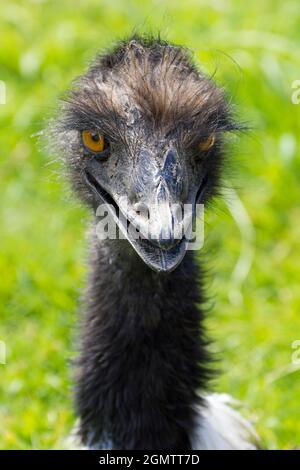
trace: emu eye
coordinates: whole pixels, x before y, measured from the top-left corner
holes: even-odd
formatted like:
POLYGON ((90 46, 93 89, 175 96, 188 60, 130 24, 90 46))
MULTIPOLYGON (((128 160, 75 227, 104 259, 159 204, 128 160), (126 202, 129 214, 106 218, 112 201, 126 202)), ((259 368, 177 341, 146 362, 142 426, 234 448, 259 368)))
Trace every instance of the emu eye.
POLYGON ((109 148, 109 144, 107 140, 104 135, 99 133, 99 132, 91 130, 85 130, 81 133, 83 145, 89 150, 95 153, 104 153, 109 148))
POLYGON ((199 143, 198 146, 201 151, 206 151, 210 149, 213 145, 215 141, 215 134, 211 134, 209 137, 199 143))

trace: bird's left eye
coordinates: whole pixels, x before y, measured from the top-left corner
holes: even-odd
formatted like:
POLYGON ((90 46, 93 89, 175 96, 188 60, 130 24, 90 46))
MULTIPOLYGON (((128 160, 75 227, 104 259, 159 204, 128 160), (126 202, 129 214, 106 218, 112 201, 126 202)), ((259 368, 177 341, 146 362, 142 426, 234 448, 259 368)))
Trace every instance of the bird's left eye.
POLYGON ((105 152, 109 149, 109 144, 107 140, 104 135, 96 131, 90 130, 85 130, 81 133, 83 145, 90 151, 100 154, 105 152))
POLYGON ((206 151, 208 150, 214 145, 215 141, 215 134, 212 134, 204 140, 200 141, 200 142, 198 145, 199 149, 202 151, 206 151))

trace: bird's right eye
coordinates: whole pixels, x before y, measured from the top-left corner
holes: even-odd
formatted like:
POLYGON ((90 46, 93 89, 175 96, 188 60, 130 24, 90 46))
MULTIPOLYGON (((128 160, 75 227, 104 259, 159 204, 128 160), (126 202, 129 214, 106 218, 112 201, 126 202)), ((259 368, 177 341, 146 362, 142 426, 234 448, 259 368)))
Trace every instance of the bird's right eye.
POLYGON ((106 154, 108 149, 109 149, 109 144, 107 140, 104 135, 96 131, 90 130, 84 130, 81 134, 82 140, 84 147, 93 152, 97 154, 106 154))

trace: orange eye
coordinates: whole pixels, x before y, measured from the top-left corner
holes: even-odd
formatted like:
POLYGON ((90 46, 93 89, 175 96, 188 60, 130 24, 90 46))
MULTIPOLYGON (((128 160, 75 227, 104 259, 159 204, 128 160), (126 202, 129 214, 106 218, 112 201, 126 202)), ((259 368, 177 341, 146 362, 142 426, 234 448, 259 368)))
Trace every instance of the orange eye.
POLYGON ((200 150, 205 151, 209 150, 213 145, 215 141, 215 134, 211 134, 206 140, 200 142, 198 146, 200 150))
POLYGON ((92 130, 85 130, 83 131, 82 132, 82 140, 85 147, 91 151, 99 153, 104 151, 105 149, 106 143, 104 135, 92 130))

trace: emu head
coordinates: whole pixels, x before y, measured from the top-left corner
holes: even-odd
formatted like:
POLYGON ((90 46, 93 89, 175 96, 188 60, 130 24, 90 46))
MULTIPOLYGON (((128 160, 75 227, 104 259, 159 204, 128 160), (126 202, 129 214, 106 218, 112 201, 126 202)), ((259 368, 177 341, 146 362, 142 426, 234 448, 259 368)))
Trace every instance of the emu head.
POLYGON ((236 129, 222 92, 213 82, 198 71, 186 49, 156 40, 135 37, 118 45, 112 52, 98 56, 86 74, 78 79, 64 102, 58 131, 72 182, 82 198, 94 206, 105 203, 136 252, 149 267, 157 271, 171 271, 182 261, 187 248, 187 232, 193 225, 197 203, 205 203, 218 189, 223 157, 222 144, 224 132, 236 129), (126 229, 129 225, 137 230, 133 233, 126 229))

